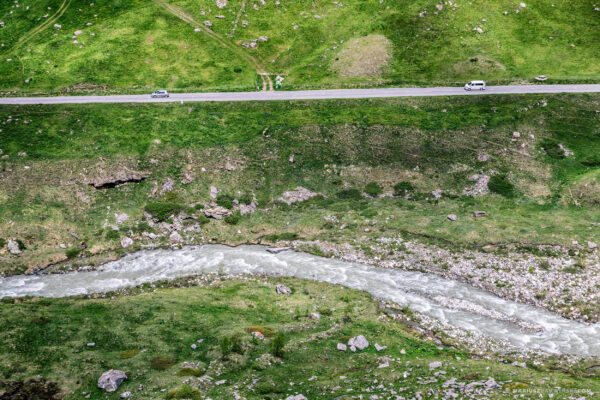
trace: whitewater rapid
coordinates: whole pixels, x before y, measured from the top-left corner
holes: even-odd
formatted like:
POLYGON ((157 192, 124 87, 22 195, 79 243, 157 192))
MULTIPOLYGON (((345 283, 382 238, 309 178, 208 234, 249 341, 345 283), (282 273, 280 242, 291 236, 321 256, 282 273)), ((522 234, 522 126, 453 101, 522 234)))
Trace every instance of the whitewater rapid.
POLYGON ((230 274, 262 274, 270 276, 287 276, 330 283, 366 291, 375 297, 396 303, 455 327, 503 341, 522 348, 540 350, 552 353, 585 356, 600 356, 600 324, 586 324, 566 319, 542 309, 502 299, 492 294, 463 283, 424 273, 382 268, 320 257, 304 253, 291 251, 275 254, 268 253, 265 246, 240 246, 235 248, 219 245, 202 245, 173 250, 146 250, 131 254, 102 266, 93 271, 62 274, 14 276, 0 279, 0 298, 30 296, 57 297, 106 292, 151 282, 209 273, 230 274))

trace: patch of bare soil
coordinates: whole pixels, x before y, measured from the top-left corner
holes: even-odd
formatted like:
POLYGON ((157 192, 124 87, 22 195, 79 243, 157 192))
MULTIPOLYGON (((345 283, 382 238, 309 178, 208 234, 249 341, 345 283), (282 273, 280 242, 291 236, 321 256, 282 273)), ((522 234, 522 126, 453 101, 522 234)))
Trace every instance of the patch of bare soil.
POLYGON ((343 77, 349 78, 356 77, 380 77, 388 65, 391 58, 390 52, 393 46, 391 41, 382 35, 369 35, 361 38, 354 38, 345 43, 332 64, 329 69, 343 77))

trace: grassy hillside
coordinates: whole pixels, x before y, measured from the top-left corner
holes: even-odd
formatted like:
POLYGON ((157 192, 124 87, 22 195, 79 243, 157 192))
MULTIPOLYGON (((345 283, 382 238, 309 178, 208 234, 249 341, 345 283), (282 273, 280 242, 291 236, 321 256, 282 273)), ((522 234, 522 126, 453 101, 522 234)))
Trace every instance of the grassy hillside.
POLYGON ((232 0, 220 10, 214 0, 105 0, 94 3, 82 0, 40 0, 31 4, 4 2, 0 7, 0 88, 5 92, 82 92, 86 91, 147 92, 158 87, 176 90, 245 90, 263 87, 258 73, 287 73, 285 87, 325 87, 345 85, 451 84, 477 78, 498 82, 520 82, 545 73, 552 82, 575 81, 595 81, 599 75, 599 41, 600 15, 593 0, 528 1, 523 9, 517 1, 501 0, 492 2, 480 0, 450 5, 427 0, 352 0, 341 2, 295 0, 261 1, 232 0), (267 41, 256 40, 265 36, 267 41))
POLYGON ((456 346, 446 337, 417 331, 402 312, 398 312, 401 321, 394 320, 389 310, 383 309, 365 293, 319 283, 289 279, 282 281, 293 289, 293 295, 283 296, 275 294, 275 281, 259 279, 221 281, 216 277, 189 280, 200 287, 166 289, 147 286, 124 294, 89 298, 4 300, 0 304, 0 324, 3 334, 0 338, 0 395, 8 385, 40 375, 59 386, 66 399, 80 399, 90 393, 91 398, 118 399, 121 393, 131 391, 134 399, 231 399, 236 394, 248 399, 282 399, 299 392, 311 399, 356 398, 360 395, 394 399, 393 392, 410 399, 418 393, 432 395, 452 391, 465 398, 510 399, 526 391, 551 391, 559 399, 574 393, 582 395, 600 390, 597 378, 583 363, 564 373, 556 360, 531 363, 525 368, 509 364, 522 359, 516 354, 502 362, 483 359, 456 346), (97 378, 108 369, 121 369, 129 376, 116 393, 106 394, 97 387, 97 378), (362 333, 371 344, 366 350, 355 353, 337 351, 335 345, 362 333), (491 376, 499 388, 463 387, 477 381, 487 381, 491 376), (275 335, 284 334, 280 357, 273 357, 275 335), (266 335, 265 340, 253 339, 251 331, 260 331, 266 335), (383 352, 374 350, 375 343, 388 347, 383 352), (432 362, 440 362, 442 367, 430 368, 432 362))
MULTIPOLYGON (((203 224, 201 232, 185 231, 190 242, 216 241, 234 243, 257 240, 266 235, 288 231, 306 240, 321 239, 339 241, 415 234, 459 246, 476 247, 506 243, 555 244, 570 247, 574 242, 600 241, 600 235, 593 225, 599 223, 600 190, 596 181, 598 166, 600 97, 594 96, 514 96, 453 99, 408 99, 244 104, 176 104, 154 105, 14 106, 1 108, 0 146, 4 158, 0 162, 0 229, 2 236, 0 264, 4 273, 22 271, 77 255, 67 250, 74 248, 89 256, 120 248, 119 237, 129 236, 142 240, 141 233, 159 229, 148 227, 143 207, 152 202, 167 203, 186 214, 201 214, 203 206, 211 203, 210 186, 233 199, 258 202, 258 212, 232 222, 187 220, 186 224, 203 224), (325 195, 304 205, 288 207, 277 201, 283 191, 301 186, 325 195), (146 174, 145 181, 96 190, 89 182, 131 170, 146 174), (490 191, 475 197, 466 194, 474 186, 473 175, 491 176, 490 191), (27 248, 19 257, 8 254, 6 244, 8 238, 19 238, 27 248), (325 221, 333 216, 345 223, 344 231, 325 221), (117 213, 125 213, 131 218, 115 226, 117 213), (473 218, 473 211, 487 210, 487 218, 473 218), (375 199, 361 195, 375 185, 375 199), (455 224, 447 221, 449 213, 459 216, 455 224), (161 189, 171 179, 172 189, 161 189), (432 192, 442 190, 437 200, 432 192), (566 149, 575 155, 564 156, 566 149), (393 186, 404 185, 400 192, 393 186), (187 175, 192 182, 182 182, 187 175)), ((168 234, 156 240, 168 243, 168 234)))

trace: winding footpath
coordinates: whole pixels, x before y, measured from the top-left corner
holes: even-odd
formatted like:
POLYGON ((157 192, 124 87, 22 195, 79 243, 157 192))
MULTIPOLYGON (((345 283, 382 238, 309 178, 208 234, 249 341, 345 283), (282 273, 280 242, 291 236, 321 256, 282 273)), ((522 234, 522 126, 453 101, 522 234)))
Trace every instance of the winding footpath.
POLYGON ((489 95, 516 94, 590 93, 600 93, 600 84, 576 84, 572 85, 528 85, 506 86, 488 86, 487 91, 466 91, 461 87, 400 88, 355 89, 280 91, 246 92, 183 93, 176 93, 167 98, 151 98, 149 94, 145 95, 78 96, 42 97, 10 97, 0 98, 0 104, 77 104, 100 103, 158 103, 181 102, 226 102, 259 101, 313 100, 336 99, 386 98, 403 97, 473 96, 489 95))
POLYGON ((104 265, 93 271, 62 274, 15 276, 0 279, 0 298, 7 296, 13 297, 30 296, 59 297, 112 291, 145 283, 204 274, 287 276, 335 284, 366 291, 377 298, 396 303, 450 326, 518 348, 581 356, 600 356, 600 324, 586 324, 566 319, 542 309, 502 299, 490 293, 460 282, 429 274, 419 272, 382 268, 290 251, 271 255, 264 246, 241 246, 233 248, 221 245, 188 246, 177 250, 146 250, 130 254, 121 259, 104 265))

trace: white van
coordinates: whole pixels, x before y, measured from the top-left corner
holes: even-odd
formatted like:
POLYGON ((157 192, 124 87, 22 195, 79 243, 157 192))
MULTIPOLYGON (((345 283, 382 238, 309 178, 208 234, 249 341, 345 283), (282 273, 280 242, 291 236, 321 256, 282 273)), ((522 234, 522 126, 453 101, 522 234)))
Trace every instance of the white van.
POLYGON ((475 90, 485 90, 486 88, 486 83, 483 81, 471 81, 464 86, 464 89, 468 91, 475 90))

